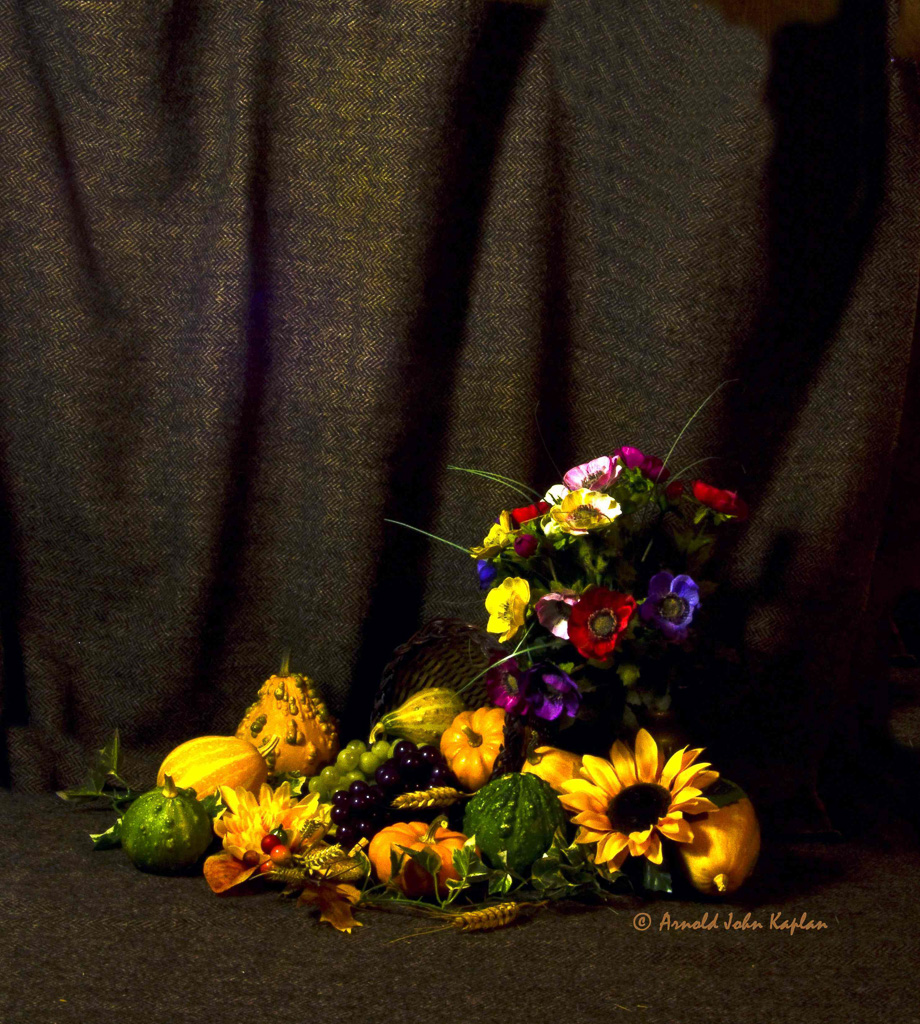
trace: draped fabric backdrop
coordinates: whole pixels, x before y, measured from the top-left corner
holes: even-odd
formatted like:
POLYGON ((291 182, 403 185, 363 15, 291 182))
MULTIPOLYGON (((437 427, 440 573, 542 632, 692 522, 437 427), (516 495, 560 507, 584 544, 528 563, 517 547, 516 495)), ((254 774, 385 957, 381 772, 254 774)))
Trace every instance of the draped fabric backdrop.
POLYGON ((829 23, 783 27, 769 41, 708 6, 650 0, 559 0, 548 9, 475 0, 147 0, 137 3, 2 0, 1 13, 0 518, 3 758, 12 786, 36 791, 79 781, 91 751, 118 726, 142 778, 175 743, 199 733, 228 733, 287 646, 295 668, 315 676, 350 736, 361 734, 386 654, 434 614, 485 622, 471 559, 383 521, 397 518, 464 544, 476 543, 509 495, 446 466, 476 466, 548 486, 570 465, 629 443, 662 456, 703 398, 729 380, 686 431, 671 467, 713 458, 691 472, 740 490, 753 507, 749 525, 727 529, 720 622, 728 651, 744 640, 742 669, 702 677, 685 697, 691 719, 736 775, 787 820, 821 827, 812 794, 823 758, 857 756, 858 724, 878 698, 865 654, 909 565, 889 556, 885 600, 868 600, 886 513, 904 526, 889 500, 906 466, 894 459, 907 393, 920 262, 920 156, 915 65, 888 57, 893 22, 881 0, 843 0, 829 23))

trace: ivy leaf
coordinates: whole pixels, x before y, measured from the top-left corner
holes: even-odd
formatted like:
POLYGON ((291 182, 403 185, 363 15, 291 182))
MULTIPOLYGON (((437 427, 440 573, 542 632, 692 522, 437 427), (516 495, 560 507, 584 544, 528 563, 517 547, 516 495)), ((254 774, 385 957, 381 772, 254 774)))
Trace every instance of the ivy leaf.
MULTIPOLYGON (((453 851, 452 856, 453 866, 465 887, 480 881, 484 881, 490 873, 476 850, 475 836, 471 836, 461 848, 453 851)), ((453 880, 455 885, 460 884, 453 880)))
POLYGON ((625 687, 633 687, 640 677, 640 669, 636 664, 624 663, 617 667, 616 671, 622 682, 625 687))
MULTIPOLYGON (((431 849, 423 849, 417 850, 402 846, 398 847, 410 860, 419 866, 422 870, 431 875, 437 885, 437 878, 442 866, 440 858, 431 849)), ((401 866, 404 861, 399 861, 401 866)))
POLYGON ((488 891, 489 895, 506 895, 511 889, 514 883, 514 878, 510 872, 497 871, 492 873, 489 882, 488 891))
POLYGON ((201 805, 213 821, 220 816, 226 808, 219 791, 219 789, 200 801, 201 805))
POLYGON ((121 846, 121 836, 120 831, 122 818, 119 818, 110 828, 103 832, 98 834, 90 834, 94 850, 102 850, 115 848, 121 846))

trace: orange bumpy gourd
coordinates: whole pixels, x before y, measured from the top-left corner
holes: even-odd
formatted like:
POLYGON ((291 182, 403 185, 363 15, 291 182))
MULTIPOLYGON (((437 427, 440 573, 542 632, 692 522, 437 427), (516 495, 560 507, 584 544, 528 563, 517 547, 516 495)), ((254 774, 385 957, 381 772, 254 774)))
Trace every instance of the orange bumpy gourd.
POLYGON ((283 669, 281 675, 272 675, 259 690, 256 701, 247 710, 236 731, 236 736, 256 745, 273 773, 297 771, 308 777, 317 774, 321 768, 334 760, 339 749, 337 723, 328 711, 318 689, 309 677, 299 674, 289 674, 283 669))
POLYGON ((459 875, 452 864, 453 852, 463 847, 467 840, 466 835, 443 828, 438 821, 430 825, 423 822, 395 823, 383 829, 374 836, 368 850, 368 856, 380 881, 385 883, 391 881, 406 895, 412 898, 433 894, 435 887, 434 877, 412 860, 401 848, 416 850, 428 849, 437 856, 441 863, 437 878, 438 895, 444 895, 448 879, 459 880, 459 875), (392 875, 391 850, 402 860, 397 876, 392 875))
POLYGON ((484 707, 471 711, 464 711, 457 715, 442 735, 440 743, 441 752, 449 766, 461 784, 468 790, 478 790, 489 780, 497 757, 504 740, 505 711, 501 708, 484 707))

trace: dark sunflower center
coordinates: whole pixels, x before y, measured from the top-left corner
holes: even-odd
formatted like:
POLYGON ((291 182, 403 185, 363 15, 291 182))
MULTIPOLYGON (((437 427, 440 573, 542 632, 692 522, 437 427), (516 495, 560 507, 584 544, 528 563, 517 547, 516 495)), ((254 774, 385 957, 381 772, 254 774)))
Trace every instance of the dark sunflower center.
POLYGON ((669 791, 660 785, 648 783, 640 783, 623 789, 608 805, 607 814, 613 830, 625 834, 644 831, 657 822, 668 810, 671 797, 669 791))
POLYGON ((603 639, 609 638, 616 630, 618 625, 617 618, 610 609, 603 608, 594 613, 590 618, 588 624, 588 628, 594 636, 603 639))
POLYGON ((670 622, 680 622, 685 619, 689 610, 689 604, 687 600, 672 593, 665 597, 659 604, 659 615, 664 619, 670 622))

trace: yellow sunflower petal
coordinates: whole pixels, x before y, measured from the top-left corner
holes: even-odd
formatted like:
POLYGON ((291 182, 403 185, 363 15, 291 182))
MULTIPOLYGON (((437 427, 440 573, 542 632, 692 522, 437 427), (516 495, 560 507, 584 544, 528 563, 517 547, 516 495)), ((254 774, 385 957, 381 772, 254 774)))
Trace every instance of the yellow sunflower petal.
POLYGON ((609 758, 615 772, 623 788, 636 784, 638 780, 636 775, 634 758, 632 754, 622 741, 617 741, 610 747, 609 758))
POLYGON ((628 836, 621 833, 613 832, 606 836, 603 840, 598 843, 597 853, 595 857, 595 863, 607 863, 611 861, 621 853, 627 851, 628 843, 628 836))
POLYGON ((661 865, 663 858, 663 850, 659 835, 654 832, 650 837, 646 846, 644 855, 652 864, 661 865))
POLYGON ((660 775, 659 783, 668 789, 672 780, 685 766, 683 763, 683 755, 688 748, 684 747, 674 753, 667 761, 660 775))
POLYGON ((586 754, 582 760, 583 769, 597 786, 610 797, 616 796, 620 792, 622 785, 611 763, 595 756, 586 754))
POLYGON ((693 838, 693 833, 689 823, 682 819, 678 819, 675 817, 670 817, 659 820, 656 827, 661 834, 672 841, 679 842, 690 842, 693 838))
POLYGON ((704 789, 719 779, 720 776, 718 772, 706 770, 694 779, 695 788, 704 789))
POLYGON ((580 844, 593 843, 603 840, 609 832, 597 832, 581 828, 576 837, 575 842, 580 844))
POLYGON ((574 824, 585 826, 591 830, 602 831, 610 830, 610 821, 606 816, 592 811, 583 811, 575 816, 572 820, 574 824))
POLYGON ((698 797, 689 800, 680 806, 680 810, 687 814, 695 814, 712 812, 718 809, 717 805, 707 798, 702 797, 698 797))
POLYGON ((603 799, 605 795, 604 791, 591 782, 589 778, 576 778, 562 782, 562 789, 567 793, 584 793, 592 795, 599 799, 603 799))
POLYGON ((564 807, 571 810, 588 811, 588 810, 600 813, 604 812, 606 806, 606 802, 588 793, 574 793, 561 796, 559 798, 564 807))
POLYGON ((636 737, 635 752, 636 774, 639 782, 652 783, 656 780, 658 773, 658 747, 656 741, 646 729, 640 729, 636 737))
POLYGON ((681 791, 684 787, 693 785, 693 780, 702 772, 709 768, 710 764, 706 762, 697 764, 693 764, 681 771, 675 778, 671 786, 671 791, 675 795, 681 791))
POLYGON ((628 848, 631 856, 643 856, 648 847, 653 829, 651 827, 641 832, 634 832, 629 834, 628 839, 628 848))

